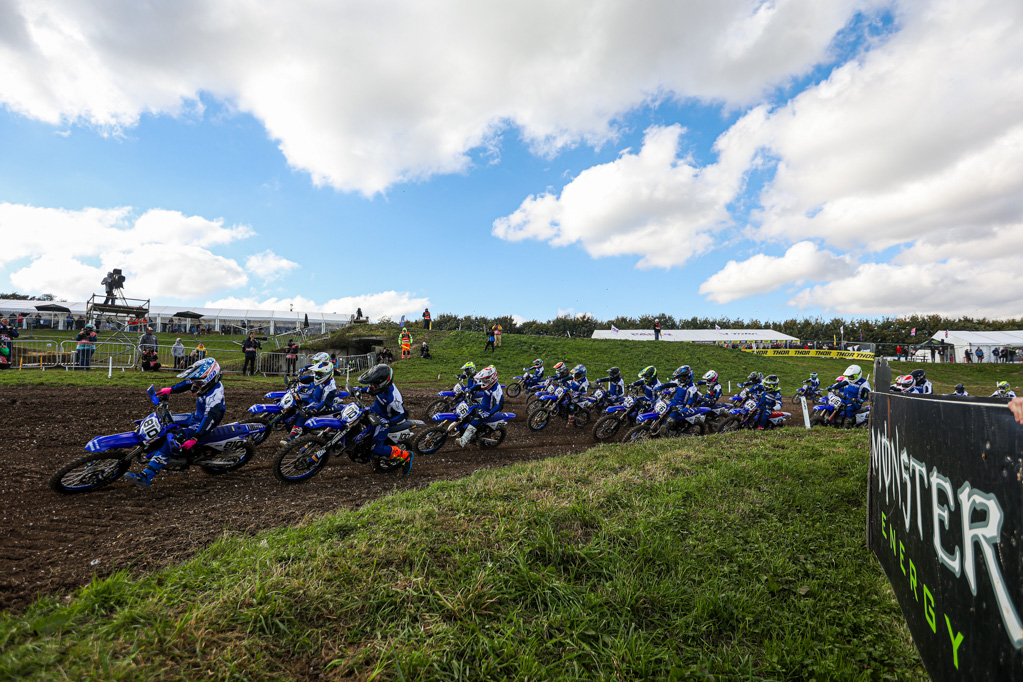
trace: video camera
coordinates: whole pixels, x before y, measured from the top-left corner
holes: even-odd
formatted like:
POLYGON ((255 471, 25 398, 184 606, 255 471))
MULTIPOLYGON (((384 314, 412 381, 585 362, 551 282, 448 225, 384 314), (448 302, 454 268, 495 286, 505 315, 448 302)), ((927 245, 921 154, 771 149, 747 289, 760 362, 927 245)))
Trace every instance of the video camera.
POLYGON ((122 269, 116 268, 110 272, 108 276, 110 283, 111 289, 122 289, 125 281, 125 277, 122 273, 122 269))

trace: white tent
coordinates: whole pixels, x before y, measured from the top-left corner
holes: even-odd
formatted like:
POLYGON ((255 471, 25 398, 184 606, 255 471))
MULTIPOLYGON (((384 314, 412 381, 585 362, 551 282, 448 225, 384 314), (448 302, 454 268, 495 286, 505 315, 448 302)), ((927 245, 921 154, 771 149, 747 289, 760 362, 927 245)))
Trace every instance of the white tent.
MULTIPOLYGON (((1023 349, 1023 330, 1015 331, 989 331, 985 332, 948 330, 936 332, 931 338, 936 341, 942 341, 954 347, 955 362, 965 362, 965 351, 969 348, 974 355, 978 348, 982 348, 985 356, 983 362, 993 362, 994 358, 991 351, 995 348, 1014 347, 1023 349)), ((924 355, 929 358, 929 349, 917 351, 917 355, 924 355)))
MULTIPOLYGON (((797 342, 797 338, 769 329, 707 329, 703 330, 661 330, 660 341, 668 341, 702 343, 754 343, 758 345, 779 342, 797 342)), ((654 332, 648 328, 641 330, 595 330, 591 338, 642 341, 654 341, 654 332)))

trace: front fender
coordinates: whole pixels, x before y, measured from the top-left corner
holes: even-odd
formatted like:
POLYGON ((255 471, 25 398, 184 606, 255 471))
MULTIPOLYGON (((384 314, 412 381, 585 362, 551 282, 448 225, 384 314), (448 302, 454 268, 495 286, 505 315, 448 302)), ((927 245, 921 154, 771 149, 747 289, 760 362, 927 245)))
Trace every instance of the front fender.
POLYGON ((659 415, 656 411, 650 412, 643 413, 637 416, 636 421, 638 423, 644 422, 652 420, 657 419, 659 415))
POLYGON ((306 428, 315 429, 323 428, 340 429, 344 427, 344 424, 338 418, 323 416, 325 417, 316 417, 306 420, 305 425, 306 428))
POLYGON ((256 404, 247 409, 249 413, 257 414, 264 413, 280 413, 282 408, 277 404, 256 404))
POLYGON ((443 412, 441 413, 436 413, 431 417, 435 421, 441 422, 444 421, 455 421, 459 419, 459 415, 457 413, 449 412, 443 412))
POLYGON ((94 438, 85 446, 85 450, 91 452, 102 452, 113 449, 134 447, 142 443, 136 432, 126 432, 117 434, 101 436, 94 438))

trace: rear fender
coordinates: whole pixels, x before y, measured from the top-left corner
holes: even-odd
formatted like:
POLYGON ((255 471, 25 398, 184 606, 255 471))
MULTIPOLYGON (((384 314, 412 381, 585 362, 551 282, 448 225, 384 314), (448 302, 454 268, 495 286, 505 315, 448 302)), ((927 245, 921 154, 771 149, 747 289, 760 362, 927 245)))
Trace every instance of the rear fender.
POLYGON ((134 447, 140 445, 141 441, 136 432, 127 432, 116 434, 96 437, 87 443, 85 450, 91 452, 102 452, 113 449, 134 447))
POLYGON ((219 426, 215 428, 208 434, 199 440, 199 444, 205 445, 216 443, 220 443, 231 440, 247 438, 249 436, 264 431, 266 427, 262 424, 244 423, 230 423, 230 424, 219 426))
POLYGON ((457 413, 449 412, 445 412, 443 413, 437 413, 432 416, 432 419, 439 422, 444 421, 454 421, 459 419, 459 415, 457 413))
POLYGON ((442 391, 438 392, 438 395, 442 397, 454 397, 455 393, 453 391, 445 390, 446 391, 442 391))
POLYGON ((504 421, 513 419, 517 416, 513 413, 503 412, 497 412, 490 417, 487 421, 488 424, 492 424, 498 421, 504 421))
POLYGON ((659 415, 655 410, 650 412, 643 413, 637 416, 636 421, 638 423, 644 422, 652 420, 657 419, 659 415))
POLYGON ((611 414, 627 410, 624 405, 616 405, 618 406, 612 406, 608 407, 605 411, 607 414, 611 414))
POLYGON ((256 404, 248 408, 248 412, 253 414, 268 413, 276 414, 281 412, 280 406, 276 404, 256 404))

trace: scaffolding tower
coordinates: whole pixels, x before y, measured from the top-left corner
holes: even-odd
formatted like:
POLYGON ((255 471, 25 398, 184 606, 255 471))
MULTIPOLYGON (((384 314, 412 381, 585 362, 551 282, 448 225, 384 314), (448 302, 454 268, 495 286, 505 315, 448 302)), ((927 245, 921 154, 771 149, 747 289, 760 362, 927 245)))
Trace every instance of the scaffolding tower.
MULTIPOLYGON (((149 318, 150 299, 127 299, 118 288, 113 296, 107 295, 93 294, 87 302, 86 313, 86 320, 93 323, 98 331, 103 331, 105 341, 125 343, 125 352, 131 352, 130 361, 122 363, 128 366, 134 365, 137 361, 138 334, 144 331, 149 318), (145 323, 132 324, 132 322, 145 319, 145 323), (114 302, 110 302, 112 297, 114 302)), ((123 358, 118 361, 128 360, 128 358, 123 358)))

